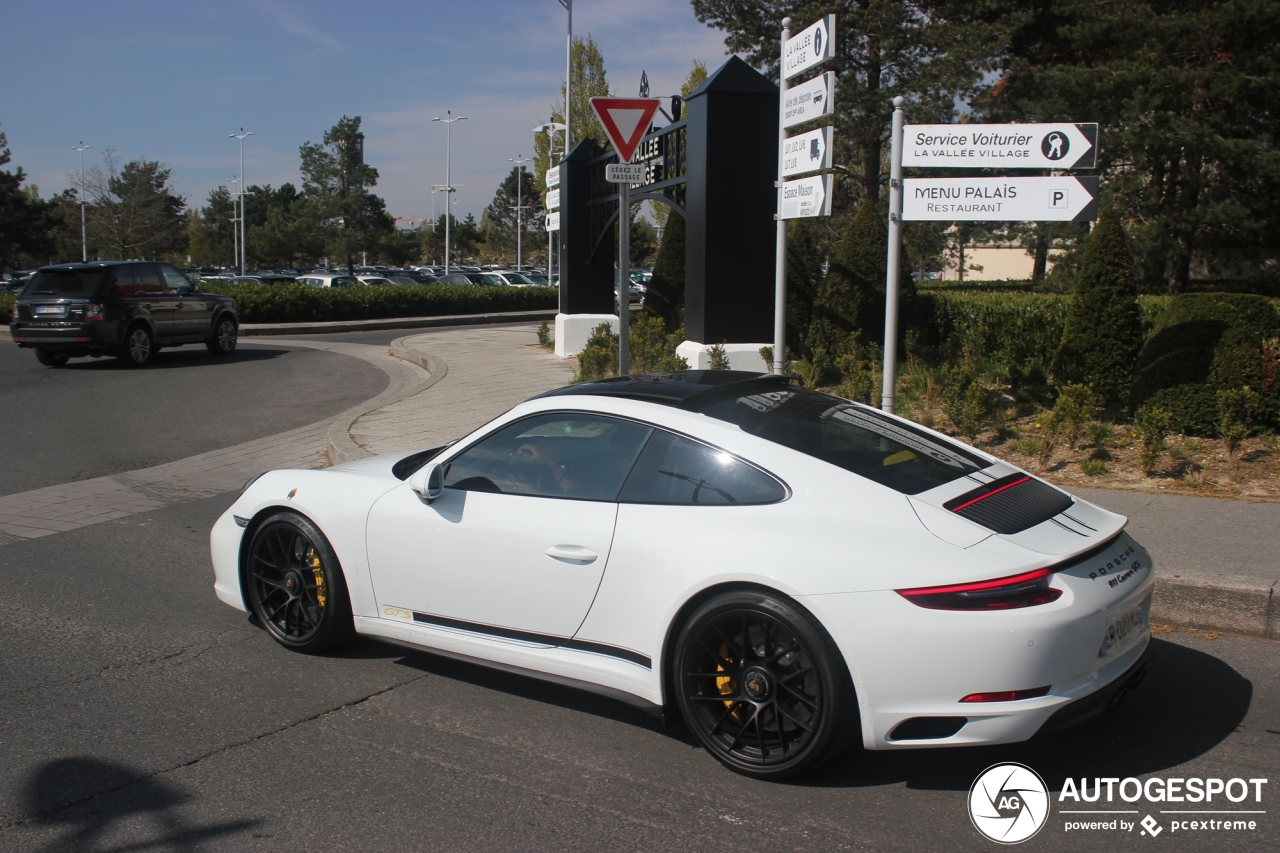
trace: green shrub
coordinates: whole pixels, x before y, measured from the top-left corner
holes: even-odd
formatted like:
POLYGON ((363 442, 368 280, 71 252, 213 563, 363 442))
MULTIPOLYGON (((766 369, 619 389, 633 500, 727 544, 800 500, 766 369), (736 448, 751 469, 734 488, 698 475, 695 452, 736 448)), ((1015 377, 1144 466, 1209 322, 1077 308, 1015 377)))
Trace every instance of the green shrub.
POLYGON ((972 441, 986 426, 991 405, 991 393, 967 373, 959 368, 953 368, 948 374, 946 385, 943 394, 943 405, 944 411, 957 431, 972 441))
POLYGON ((709 366, 710 370, 729 370, 729 359, 727 353, 723 344, 715 344, 708 348, 709 366))
POLYGON ((539 345, 545 348, 551 348, 554 344, 548 321, 544 320, 539 325, 537 332, 537 336, 539 345))
POLYGON ((1092 421, 1093 413, 1099 403, 1099 399, 1092 386, 1078 383, 1067 383, 1058 390, 1058 397, 1050 418, 1049 429, 1056 435, 1062 435, 1073 449, 1078 445, 1081 434, 1092 421))
POLYGON ((9 293, 0 293, 0 324, 7 324, 11 322, 15 297, 15 294, 9 293))
POLYGON ((1135 430, 1141 446, 1139 457, 1140 465, 1144 474, 1149 476, 1153 472, 1166 448, 1166 437, 1171 421, 1169 412, 1156 406, 1147 405, 1141 408, 1136 412, 1134 420, 1135 430))
POLYGON ((588 381, 616 375, 619 362, 619 337, 614 335, 608 322, 602 322, 593 331, 582 351, 578 353, 579 374, 578 381, 588 381))
POLYGON ((660 317, 668 331, 674 331, 681 323, 685 302, 685 268, 686 250, 685 223, 682 215, 668 216, 662 242, 654 264, 653 274, 647 288, 645 300, 645 313, 660 317))
POLYGON ((1280 390, 1275 382, 1268 383, 1267 341, 1280 335, 1280 314, 1273 303, 1264 297, 1241 294, 1185 294, 1173 298, 1161 314, 1139 357, 1131 398, 1133 406, 1152 405, 1170 412, 1172 427, 1191 435, 1213 435, 1217 433, 1218 407, 1216 391, 1247 387, 1259 390, 1258 420, 1274 428, 1280 415, 1280 390))
POLYGON ((1227 447, 1229 457, 1234 461, 1236 452, 1243 441, 1250 434, 1253 415, 1257 408, 1260 396, 1251 390, 1244 388, 1217 391, 1218 413, 1219 411, 1218 429, 1227 447))
POLYGON ((235 300, 242 323, 314 322, 552 309, 558 307, 558 292, 552 287, 504 287, 425 285, 403 285, 374 287, 316 288, 299 285, 243 285, 205 282, 201 285, 206 292, 231 295, 235 300))
POLYGON ((1098 476, 1107 472, 1106 464, 1104 460, 1089 458, 1090 459, 1081 460, 1079 464, 1081 469, 1086 475, 1093 476, 1098 476))
POLYGON ((1104 207, 1087 244, 1068 313, 1061 344, 1054 358, 1052 371, 1056 382, 1088 383, 1106 406, 1127 402, 1142 342, 1141 314, 1137 300, 1137 285, 1125 233, 1115 208, 1104 207))
MULTIPOLYGON (((633 314, 629 324, 630 360, 629 369, 631 374, 680 370, 688 369, 687 360, 675 354, 675 348, 684 338, 683 326, 669 335, 661 318, 655 315, 633 314)), ((606 322, 597 326, 578 356, 579 370, 578 381, 588 381, 617 375, 619 362, 619 336, 613 334, 610 324, 606 322)))

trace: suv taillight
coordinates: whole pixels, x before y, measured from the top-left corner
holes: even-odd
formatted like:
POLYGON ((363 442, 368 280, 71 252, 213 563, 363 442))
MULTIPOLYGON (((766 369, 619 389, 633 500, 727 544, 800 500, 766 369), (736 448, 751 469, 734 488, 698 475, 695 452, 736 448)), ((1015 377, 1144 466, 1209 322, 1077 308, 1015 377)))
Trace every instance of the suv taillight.
POLYGON ((1022 574, 986 581, 934 587, 897 590, 899 594, 918 606, 930 609, 957 610, 990 610, 1022 608, 1053 602, 1062 595, 1062 590, 1051 588, 1049 584, 1054 572, 1050 569, 1041 569, 1022 574))
POLYGON ((89 304, 85 306, 85 320, 90 322, 95 321, 102 321, 106 318, 103 304, 89 304))

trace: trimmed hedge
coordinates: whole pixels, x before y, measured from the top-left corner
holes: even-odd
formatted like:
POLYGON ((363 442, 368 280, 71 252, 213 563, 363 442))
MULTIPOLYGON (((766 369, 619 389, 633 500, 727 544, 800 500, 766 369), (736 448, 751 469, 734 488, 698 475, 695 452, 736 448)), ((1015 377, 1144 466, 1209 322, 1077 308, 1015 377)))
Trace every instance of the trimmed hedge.
POLYGON ((559 305, 559 292, 553 287, 522 287, 423 285, 372 286, 341 288, 317 288, 300 285, 244 285, 203 282, 202 287, 206 292, 231 295, 234 299, 242 323, 316 322, 554 309, 559 305))
POLYGON ((1210 293, 1174 296, 1156 324, 1139 357, 1131 398, 1134 409, 1145 404, 1169 410, 1174 427, 1187 434, 1216 435, 1219 391, 1249 387, 1263 395, 1257 421, 1269 427, 1280 426, 1280 387, 1275 387, 1274 377, 1268 377, 1263 342, 1280 337, 1280 315, 1275 304, 1264 297, 1241 294, 1210 293))

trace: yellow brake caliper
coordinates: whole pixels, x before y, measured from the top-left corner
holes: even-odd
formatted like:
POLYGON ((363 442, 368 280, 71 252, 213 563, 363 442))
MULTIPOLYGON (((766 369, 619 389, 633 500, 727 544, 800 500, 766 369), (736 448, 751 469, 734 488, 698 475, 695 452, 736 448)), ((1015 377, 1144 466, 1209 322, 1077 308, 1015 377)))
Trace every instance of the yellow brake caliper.
MULTIPOLYGON (((718 676, 715 680, 717 691, 723 696, 731 696, 737 691, 732 676, 718 676)), ((720 660, 729 660, 730 656, 727 644, 722 644, 719 654, 720 660)), ((721 663, 717 663, 716 672, 726 672, 725 668, 721 663)), ((735 703, 725 699, 724 704, 727 709, 735 703)), ((734 711, 732 716, 740 721, 740 711, 734 711)))
POLYGON ((315 590, 317 603, 320 608, 324 608, 326 603, 326 598, 325 581, 320 559, 314 547, 309 550, 310 565, 315 579, 315 590))

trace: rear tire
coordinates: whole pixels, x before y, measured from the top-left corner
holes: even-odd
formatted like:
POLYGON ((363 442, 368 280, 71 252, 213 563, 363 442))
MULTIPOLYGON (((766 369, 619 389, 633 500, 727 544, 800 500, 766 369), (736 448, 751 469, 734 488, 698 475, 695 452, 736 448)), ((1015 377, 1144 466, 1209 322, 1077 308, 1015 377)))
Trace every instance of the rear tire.
POLYGON ((813 769, 853 743, 860 731, 858 706, 850 674, 832 638, 801 606, 781 595, 742 590, 717 596, 700 605, 681 630, 672 660, 672 678, 683 720, 704 748, 728 768, 743 775, 764 780, 779 780, 813 769))
POLYGON ((205 341, 208 351, 216 356, 226 356, 234 352, 238 341, 238 328, 236 322, 229 317, 224 316, 217 321, 214 328, 213 336, 205 341))
POLYGON ((355 637, 352 613, 344 577, 336 555, 326 537, 309 519, 290 511, 280 511, 267 518, 257 527, 247 553, 248 563, 242 575, 250 608, 260 623, 279 644, 293 651, 313 654, 343 645, 355 637))
POLYGON ((145 325, 140 323, 130 327, 127 333, 124 344, 118 353, 117 357, 128 366, 140 367, 150 362, 156 351, 153 335, 145 325))
POLYGON ((58 353, 53 352, 44 347, 37 347, 35 353, 38 361, 43 365, 50 367, 63 367, 68 361, 68 356, 58 353))

